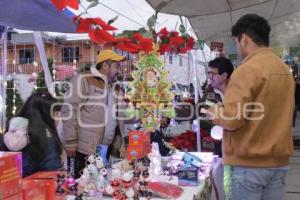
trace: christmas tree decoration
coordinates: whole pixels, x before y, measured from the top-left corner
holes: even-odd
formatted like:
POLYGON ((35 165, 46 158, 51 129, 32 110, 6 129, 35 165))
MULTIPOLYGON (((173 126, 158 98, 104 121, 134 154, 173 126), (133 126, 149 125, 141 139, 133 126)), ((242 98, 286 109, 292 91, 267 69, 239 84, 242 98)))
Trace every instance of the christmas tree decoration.
MULTIPOLYGON (((141 119, 144 128, 151 131, 159 127, 159 122, 161 117, 163 116, 172 118, 175 114, 174 110, 172 106, 172 100, 174 95, 170 91, 171 84, 167 80, 168 73, 163 68, 163 61, 159 60, 159 55, 155 50, 149 53, 142 56, 138 62, 138 69, 131 74, 134 80, 132 83, 132 90, 126 94, 131 102, 135 109, 139 110, 139 116, 141 119)), ((130 107, 128 113, 134 114, 132 109, 134 108, 130 107)))
MULTIPOLYGON (((48 92, 48 90, 45 80, 44 72, 42 71, 38 73, 35 84, 34 88, 36 92, 42 93, 44 92, 48 92)), ((52 78, 55 78, 55 75, 54 75, 56 71, 54 70, 53 61, 52 59, 48 59, 48 65, 52 78)))
POLYGON ((23 103, 23 102, 19 93, 18 92, 17 87, 18 85, 16 79, 12 79, 11 81, 7 81, 7 85, 6 92, 7 96, 6 97, 6 116, 7 120, 11 119, 17 112, 21 107, 23 103))

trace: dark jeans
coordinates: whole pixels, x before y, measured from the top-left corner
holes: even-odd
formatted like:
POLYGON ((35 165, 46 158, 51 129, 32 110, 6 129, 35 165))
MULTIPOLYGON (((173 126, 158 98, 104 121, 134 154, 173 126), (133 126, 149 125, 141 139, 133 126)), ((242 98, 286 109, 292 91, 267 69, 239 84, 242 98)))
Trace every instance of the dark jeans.
POLYGON ((300 105, 296 105, 295 108, 293 118, 293 127, 295 127, 296 118, 297 116, 297 112, 300 112, 300 105))
MULTIPOLYGON (((82 171, 85 168, 86 164, 88 155, 83 154, 77 151, 75 157, 74 169, 73 169, 75 174, 74 174, 76 179, 80 178, 82 171)), ((72 170, 70 169, 71 165, 70 160, 71 160, 69 156, 67 160, 68 162, 68 172, 69 172, 72 170)))
POLYGON ((48 148, 46 154, 42 159, 38 159, 38 160, 31 156, 29 150, 25 148, 22 152, 23 172, 22 174, 24 178, 25 177, 35 173, 39 171, 51 171, 58 170, 63 167, 62 166, 60 154, 58 146, 56 141, 52 138, 48 138, 48 148))

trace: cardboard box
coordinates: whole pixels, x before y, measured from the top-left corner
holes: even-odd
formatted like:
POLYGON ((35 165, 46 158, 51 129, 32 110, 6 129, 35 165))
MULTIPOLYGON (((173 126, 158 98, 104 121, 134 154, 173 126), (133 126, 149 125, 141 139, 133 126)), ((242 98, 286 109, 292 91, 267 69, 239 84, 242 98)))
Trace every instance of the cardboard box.
POLYGON ((184 167, 178 170, 178 185, 183 186, 197 186, 199 184, 198 179, 198 169, 195 167, 184 167))
POLYGON ((24 179, 23 182, 23 200, 47 200, 47 189, 43 181, 36 180, 24 179))
POLYGON ((12 196, 6 198, 3 200, 22 200, 23 198, 23 193, 21 192, 22 193, 18 193, 12 196))
POLYGON ((1 200, 14 195, 18 193, 22 192, 22 157, 21 153, 17 152, 0 152, 0 200, 1 200))

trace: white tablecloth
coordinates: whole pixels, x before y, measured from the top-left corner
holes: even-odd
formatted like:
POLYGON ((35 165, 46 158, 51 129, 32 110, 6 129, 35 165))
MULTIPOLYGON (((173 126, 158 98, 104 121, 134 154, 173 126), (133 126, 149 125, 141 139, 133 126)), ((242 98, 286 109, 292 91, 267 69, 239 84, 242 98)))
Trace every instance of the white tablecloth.
MULTIPOLYGON (((177 198, 177 200, 193 200, 193 197, 199 195, 203 189, 204 185, 204 180, 201 180, 199 185, 197 186, 189 186, 181 187, 185 190, 184 191, 180 198, 177 198)), ((66 200, 73 200, 76 198, 73 196, 69 196, 71 195, 67 196, 66 200)), ((105 200, 112 199, 112 197, 107 196, 103 196, 103 198, 101 199, 105 200)), ((152 200, 162 200, 162 198, 154 197, 153 196, 152 200)), ((84 198, 84 200, 95 200, 97 199, 89 198, 84 198)), ((147 198, 140 198, 141 200, 147 198)))

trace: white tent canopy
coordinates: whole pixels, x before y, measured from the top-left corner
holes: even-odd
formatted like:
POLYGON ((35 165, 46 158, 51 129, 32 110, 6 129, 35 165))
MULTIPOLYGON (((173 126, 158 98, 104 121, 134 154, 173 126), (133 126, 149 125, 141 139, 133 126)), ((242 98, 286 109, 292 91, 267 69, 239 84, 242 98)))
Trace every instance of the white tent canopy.
MULTIPOLYGON (((209 0, 188 0, 184 1, 180 0, 146 0, 155 10, 164 13, 175 14, 188 17, 189 20, 197 36, 202 39, 209 41, 226 38, 230 35, 230 30, 233 24, 243 15, 249 13, 256 13, 268 19, 272 27, 273 28, 294 17, 297 12, 300 11, 300 0, 209 0)), ((284 28, 279 32, 275 35, 283 34, 284 28)))

